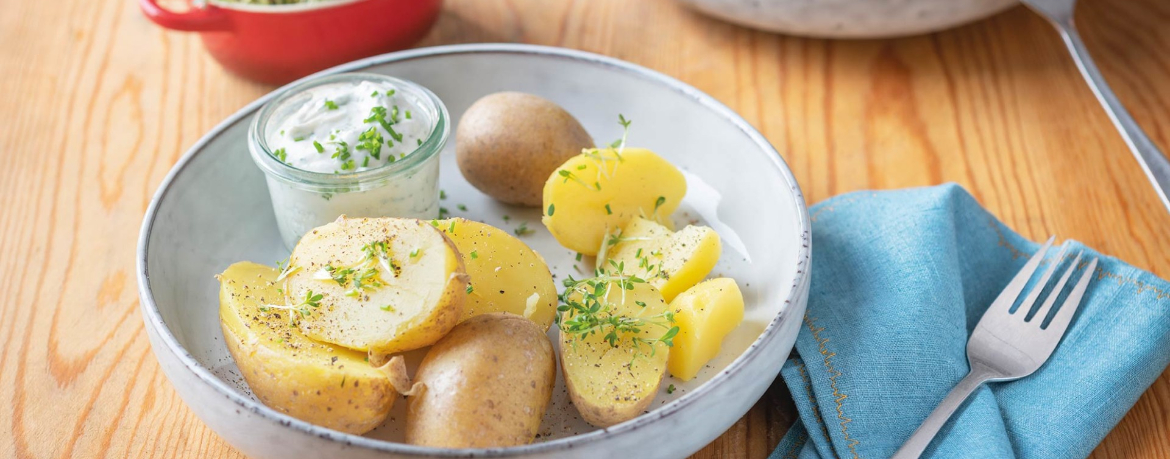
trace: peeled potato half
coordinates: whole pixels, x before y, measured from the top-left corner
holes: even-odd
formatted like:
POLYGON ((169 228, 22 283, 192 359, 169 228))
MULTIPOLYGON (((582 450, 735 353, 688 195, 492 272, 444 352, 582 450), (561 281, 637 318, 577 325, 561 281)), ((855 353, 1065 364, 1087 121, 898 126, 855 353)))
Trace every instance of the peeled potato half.
POLYGON ((635 218, 619 231, 612 234, 607 242, 606 258, 622 265, 626 273, 641 277, 660 290, 665 300, 669 302, 681 293, 704 279, 716 265, 721 253, 720 237, 713 229, 703 226, 689 226, 675 232, 655 222, 640 218, 635 218))
POLYGON ((567 161, 546 180, 543 192, 544 215, 542 221, 559 243, 569 249, 590 256, 597 255, 605 236, 637 216, 669 225, 669 216, 678 206, 686 192, 686 180, 680 171, 667 161, 649 150, 637 148, 626 148, 620 152, 616 149, 589 149, 567 161))

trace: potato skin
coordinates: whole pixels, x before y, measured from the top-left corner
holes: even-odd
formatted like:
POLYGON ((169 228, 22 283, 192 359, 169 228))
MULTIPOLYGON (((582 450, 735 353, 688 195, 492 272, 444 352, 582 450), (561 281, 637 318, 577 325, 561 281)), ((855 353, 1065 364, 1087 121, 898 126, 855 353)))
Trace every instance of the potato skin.
POLYGON ((427 446, 461 448, 501 447, 528 444, 534 439, 550 401, 555 380, 556 364, 552 345, 540 326, 524 318, 506 313, 490 313, 473 317, 461 323, 431 348, 421 364, 414 380, 424 386, 421 395, 409 397, 405 435, 407 443, 427 446))
POLYGON ((456 132, 456 146, 457 162, 465 178, 479 190, 502 202, 532 207, 541 206, 543 184, 557 167, 584 149, 593 147, 593 140, 578 121, 560 106, 546 99, 530 94, 515 92, 501 92, 488 95, 475 102, 461 117, 456 132))
POLYGON ((272 310, 262 311, 263 305, 281 301, 275 280, 279 272, 274 268, 247 262, 232 264, 220 277, 220 321, 226 345, 253 394, 265 405, 296 418, 318 425, 348 433, 361 434, 381 425, 399 395, 387 375, 363 361, 364 354, 333 345, 312 341, 288 324, 287 315, 275 317, 288 311, 272 310))

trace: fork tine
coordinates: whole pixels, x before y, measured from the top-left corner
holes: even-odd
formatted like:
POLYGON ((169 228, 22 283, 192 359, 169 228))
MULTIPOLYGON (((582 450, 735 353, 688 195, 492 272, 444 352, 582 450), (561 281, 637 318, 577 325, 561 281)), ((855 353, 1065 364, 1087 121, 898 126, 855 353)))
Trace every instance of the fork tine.
POLYGON ((1031 257, 990 306, 987 312, 996 311, 1004 313, 1005 315, 1018 297, 1037 268, 1047 251, 1054 242, 1055 236, 1051 236, 1041 248, 1031 257))
POLYGON ((1062 275, 1034 316, 1039 318, 1039 324, 1043 325, 1043 322, 1065 286, 1071 275, 1076 269, 1082 256, 1079 252, 1068 268, 1062 274, 1062 275))
POLYGON ((1029 315, 1039 296, 1049 281, 1066 254, 1068 250, 1068 245, 1064 245, 1039 280, 1021 303, 1017 311, 1025 314, 1025 320, 1030 319, 1029 315))
MULTIPOLYGON (((1060 308, 1056 312, 1051 322, 1044 330, 1057 332, 1058 336, 1063 335, 1074 317, 1089 283, 1094 274, 1098 259, 1094 258, 1089 264, 1069 295, 1060 308)), ((1069 270, 1076 269, 1076 263, 1069 270)), ((1051 296, 1055 298, 1055 293, 1051 296)))

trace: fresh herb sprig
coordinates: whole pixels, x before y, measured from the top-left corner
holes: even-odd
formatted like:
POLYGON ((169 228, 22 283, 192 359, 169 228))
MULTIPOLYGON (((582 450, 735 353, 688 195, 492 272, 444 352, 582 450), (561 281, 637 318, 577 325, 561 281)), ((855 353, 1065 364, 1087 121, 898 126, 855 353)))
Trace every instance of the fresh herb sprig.
POLYGON ((659 343, 669 347, 673 347, 673 339, 680 329, 675 324, 673 313, 669 310, 655 315, 636 317, 617 313, 610 297, 616 296, 615 288, 620 292, 621 304, 625 304, 625 291, 633 290, 636 284, 647 282, 639 277, 624 274, 624 265, 611 262, 612 271, 597 270, 598 276, 590 279, 577 280, 570 277, 564 281, 565 289, 561 295, 556 321, 561 331, 579 340, 599 333, 609 345, 616 348, 627 342, 632 346, 635 352, 635 358, 646 353, 645 349, 649 348, 649 356, 653 356, 659 343), (659 328, 665 331, 656 338, 644 338, 641 333, 648 328, 659 328))

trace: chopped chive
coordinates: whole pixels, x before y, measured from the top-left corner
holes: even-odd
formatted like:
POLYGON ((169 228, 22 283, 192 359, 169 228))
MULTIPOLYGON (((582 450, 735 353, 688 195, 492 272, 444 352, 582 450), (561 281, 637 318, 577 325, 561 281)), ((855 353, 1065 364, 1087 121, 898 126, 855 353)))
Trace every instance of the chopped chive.
POLYGON ((445 190, 440 190, 440 192, 439 196, 441 200, 445 200, 447 197, 445 190))
POLYGON ((329 110, 337 110, 339 107, 334 101, 330 100, 325 100, 325 107, 329 110))
POLYGON ((654 212, 657 212, 658 208, 665 203, 666 198, 663 196, 659 196, 656 201, 654 208, 654 212))
POLYGON ((474 290, 473 286, 470 284, 468 284, 465 290, 467 294, 471 294, 474 290))
POLYGON ((279 148, 273 152, 274 156, 275 156, 282 162, 287 163, 287 153, 285 149, 283 148, 279 148))
POLYGON ((575 258, 577 262, 578 261, 581 261, 583 256, 581 253, 577 253, 575 258))
POLYGON ((477 250, 474 250, 470 252, 470 255, 471 259, 477 259, 478 257, 477 250))
POLYGON ((392 312, 396 310, 391 306, 392 305, 387 304, 388 305, 381 306, 380 309, 384 311, 387 311, 392 312))
POLYGON ((315 148, 318 153, 324 153, 325 150, 322 144, 321 144, 317 141, 313 141, 314 148, 315 148))
POLYGON ((457 204, 457 208, 461 211, 462 211, 466 212, 468 209, 466 205, 462 204, 457 204))
POLYGON ((410 110, 406 110, 405 113, 405 118, 408 119, 412 119, 412 115, 410 110))
POLYGON ((605 209, 607 213, 607 215, 612 215, 612 211, 610 206, 611 205, 607 203, 605 206, 605 209))
POLYGON ((552 216, 554 215, 555 209, 555 205, 552 203, 550 203, 547 210, 547 215, 551 217, 552 216))
POLYGON ((668 394, 672 394, 676 389, 674 385, 673 384, 669 384, 666 390, 666 391, 668 394))

